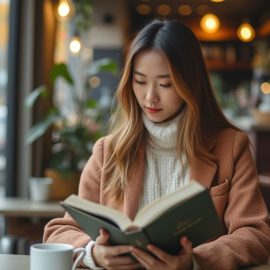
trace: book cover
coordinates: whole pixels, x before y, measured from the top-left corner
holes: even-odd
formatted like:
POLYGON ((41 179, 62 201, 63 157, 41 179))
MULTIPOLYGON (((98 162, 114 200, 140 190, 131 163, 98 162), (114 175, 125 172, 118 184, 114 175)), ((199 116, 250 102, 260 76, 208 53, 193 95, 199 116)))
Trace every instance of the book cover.
POLYGON ((73 195, 60 203, 86 233, 90 235, 94 241, 99 234, 99 229, 103 228, 109 232, 110 236, 109 242, 113 245, 125 244, 132 245, 146 250, 146 244, 151 243, 173 255, 178 254, 181 249, 179 241, 180 237, 186 235, 192 242, 194 247, 209 240, 216 238, 224 233, 224 229, 218 217, 208 190, 197 184, 193 183, 184 190, 179 190, 162 198, 139 212, 137 219, 130 220, 117 210, 88 201, 73 195), (149 219, 149 213, 151 213, 151 219, 149 219))

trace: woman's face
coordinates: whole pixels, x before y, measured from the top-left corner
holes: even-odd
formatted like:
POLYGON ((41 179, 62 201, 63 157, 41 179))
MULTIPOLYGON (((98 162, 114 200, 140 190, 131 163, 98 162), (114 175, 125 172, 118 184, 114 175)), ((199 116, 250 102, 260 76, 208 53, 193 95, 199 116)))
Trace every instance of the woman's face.
POLYGON ((141 108, 148 119, 154 122, 160 122, 172 119, 178 114, 183 101, 177 93, 171 79, 168 61, 164 54, 158 50, 152 49, 150 50, 144 51, 137 54, 134 59, 134 67, 132 85, 134 93, 141 108))

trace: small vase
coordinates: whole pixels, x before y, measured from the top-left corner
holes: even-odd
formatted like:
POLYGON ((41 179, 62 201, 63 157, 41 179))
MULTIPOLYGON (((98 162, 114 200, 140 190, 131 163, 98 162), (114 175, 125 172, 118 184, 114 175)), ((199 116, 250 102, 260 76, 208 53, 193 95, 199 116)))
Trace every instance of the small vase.
POLYGON ((37 202, 43 202, 48 200, 49 198, 50 192, 50 188, 52 184, 52 179, 47 177, 31 177, 29 181, 29 187, 30 195, 30 199, 37 202))

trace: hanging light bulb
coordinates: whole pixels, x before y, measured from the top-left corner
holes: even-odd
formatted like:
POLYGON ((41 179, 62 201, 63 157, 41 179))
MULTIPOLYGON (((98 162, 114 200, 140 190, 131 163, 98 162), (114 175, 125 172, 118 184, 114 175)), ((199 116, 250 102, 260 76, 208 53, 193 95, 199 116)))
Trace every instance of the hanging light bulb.
POLYGON ((182 6, 181 4, 178 8, 178 13, 183 16, 187 16, 191 14, 192 13, 192 9, 190 5, 184 4, 182 6))
POLYGON ((78 54, 81 50, 81 41, 79 37, 78 36, 74 36, 71 40, 69 46, 71 53, 76 54, 78 54))
POLYGON ((200 23, 201 28, 207 33, 214 33, 218 30, 220 26, 220 22, 219 18, 215 15, 211 13, 207 13, 209 14, 204 15, 201 20, 200 23))
POLYGON ((145 4, 141 4, 136 7, 136 11, 141 15, 148 15, 151 11, 151 9, 149 5, 145 4))
POLYGON ((74 7, 70 0, 60 0, 57 10, 57 12, 59 19, 67 19, 71 17, 73 15, 74 11, 74 7))
POLYGON ((240 25, 237 31, 238 38, 242 41, 244 42, 248 42, 252 41, 255 37, 255 31, 253 27, 248 23, 245 22, 240 25))
POLYGON ((172 10, 170 6, 166 4, 162 4, 158 6, 157 9, 157 13, 160 15, 164 16, 168 16, 171 12, 172 10))
POLYGON ((268 82, 263 82, 260 87, 261 88, 261 92, 266 95, 270 94, 270 83, 268 82))

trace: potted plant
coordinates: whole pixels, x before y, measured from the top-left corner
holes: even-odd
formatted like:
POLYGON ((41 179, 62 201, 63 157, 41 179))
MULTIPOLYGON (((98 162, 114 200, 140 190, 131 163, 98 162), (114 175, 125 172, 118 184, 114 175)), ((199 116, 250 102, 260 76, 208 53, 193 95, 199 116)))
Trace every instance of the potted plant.
POLYGON ((46 86, 42 85, 37 88, 28 95, 25 100, 25 104, 27 108, 32 108, 34 104, 42 98, 48 98, 53 101, 45 114, 45 118, 34 124, 29 130, 26 135, 26 140, 29 145, 42 136, 50 129, 52 136, 51 158, 50 156, 49 167, 45 171, 45 176, 53 179, 53 183, 51 187, 51 200, 60 200, 77 191, 80 174, 83 167, 91 154, 93 145, 98 138, 102 135, 103 127, 102 122, 104 110, 92 96, 92 89, 88 82, 91 77, 100 72, 116 73, 117 69, 116 63, 113 60, 106 58, 93 62, 87 70, 84 77, 84 86, 81 92, 76 91, 76 84, 66 64, 62 63, 54 65, 51 72, 52 85, 54 86, 57 80, 61 78, 70 85, 70 90, 72 90, 71 99, 74 109, 74 111, 67 114, 62 112, 60 106, 53 100, 53 91, 50 95, 46 86))

